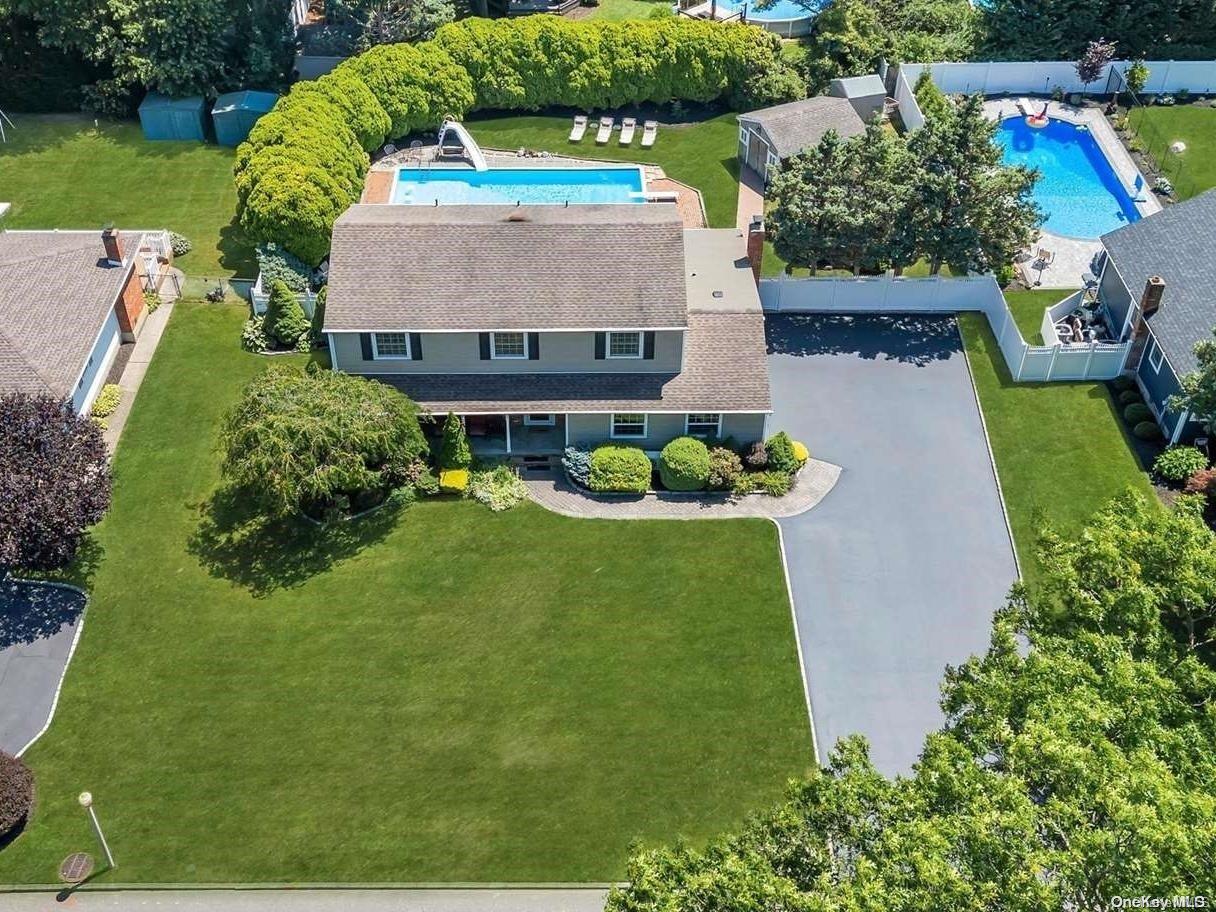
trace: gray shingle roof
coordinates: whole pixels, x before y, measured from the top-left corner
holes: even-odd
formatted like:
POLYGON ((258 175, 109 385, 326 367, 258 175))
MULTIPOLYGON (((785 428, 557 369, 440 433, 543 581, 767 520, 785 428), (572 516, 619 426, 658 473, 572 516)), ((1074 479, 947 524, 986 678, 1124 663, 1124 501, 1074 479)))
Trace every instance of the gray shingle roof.
POLYGON ((481 374, 382 375, 377 378, 403 391, 422 406, 436 413, 449 411, 490 413, 505 412, 691 411, 769 411, 771 407, 762 313, 690 313, 683 370, 679 374, 551 373, 499 375, 481 374))
POLYGON ((1166 282, 1160 309, 1147 320, 1172 367, 1180 375, 1195 370, 1198 366, 1192 350, 1198 340, 1211 338, 1216 317, 1216 189, 1208 192, 1102 236, 1101 240, 1134 301, 1138 301, 1149 276, 1160 275, 1166 282))
MULTIPOLYGON (((59 397, 70 395, 101 329, 120 294, 131 267, 130 257, 124 266, 112 266, 105 260, 100 231, 1 231, 0 236, 0 392, 50 393, 59 397)), ((122 233, 121 238, 128 255, 139 247, 140 234, 122 233)))
POLYGON ((817 144, 828 130, 835 130, 842 139, 864 133, 865 125, 848 99, 828 96, 817 96, 739 115, 739 122, 759 125, 767 136, 774 150, 780 158, 785 159, 817 144))
POLYGON ((453 330, 673 328, 687 325, 682 224, 674 205, 534 206, 404 206, 377 204, 352 206, 334 225, 324 330, 338 332, 396 329, 453 330))

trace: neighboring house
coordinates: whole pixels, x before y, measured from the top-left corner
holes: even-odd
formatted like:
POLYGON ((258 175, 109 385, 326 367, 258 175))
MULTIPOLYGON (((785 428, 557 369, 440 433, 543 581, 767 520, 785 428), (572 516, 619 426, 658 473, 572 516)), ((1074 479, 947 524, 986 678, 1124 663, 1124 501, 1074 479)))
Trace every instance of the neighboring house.
POLYGON ((1121 340, 1136 339, 1127 363, 1166 436, 1173 441, 1191 439, 1202 430, 1201 416, 1174 412, 1167 407, 1168 398, 1180 390, 1178 378, 1198 368, 1193 349, 1196 342, 1212 338, 1216 314, 1216 191, 1210 191, 1104 235, 1101 239, 1105 250, 1099 276, 1099 298, 1106 307, 1113 329, 1121 340))
POLYGON ((675 207, 659 205, 540 206, 407 206, 355 205, 334 226, 324 329, 334 368, 391 382, 432 414, 461 414, 478 449, 522 455, 555 454, 566 445, 618 440, 655 451, 677 436, 733 437, 740 444, 762 439, 770 406, 763 318, 745 237, 736 229, 684 229, 675 207))
POLYGON ((0 392, 48 393, 69 400, 76 412, 86 413, 102 387, 122 341, 134 341, 146 316, 144 288, 157 287, 171 259, 167 233, 107 230, 103 231, 0 231, 0 392))
POLYGON ((830 129, 843 139, 864 133, 867 122, 885 111, 886 93, 881 78, 874 75, 832 80, 828 95, 808 98, 738 115, 739 131, 738 155, 741 165, 751 168, 766 182, 770 176, 770 170, 780 163, 816 145, 830 129))

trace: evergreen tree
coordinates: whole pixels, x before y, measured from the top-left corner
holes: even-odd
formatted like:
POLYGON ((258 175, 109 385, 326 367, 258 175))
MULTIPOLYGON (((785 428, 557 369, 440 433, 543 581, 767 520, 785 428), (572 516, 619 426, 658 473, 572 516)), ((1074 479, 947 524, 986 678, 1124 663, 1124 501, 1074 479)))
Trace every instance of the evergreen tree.
POLYGON ((438 458, 439 469, 459 469, 466 468, 472 463, 472 455, 465 427, 460 417, 453 413, 449 412, 445 420, 438 458))
POLYGON ((314 301, 314 306, 310 329, 311 339, 315 345, 321 345, 324 341, 324 335, 323 330, 328 286, 326 285, 320 289, 314 301))
POLYGON ((275 280, 272 284, 265 313, 264 332, 285 348, 295 348, 310 329, 310 324, 297 297, 283 281, 275 280))

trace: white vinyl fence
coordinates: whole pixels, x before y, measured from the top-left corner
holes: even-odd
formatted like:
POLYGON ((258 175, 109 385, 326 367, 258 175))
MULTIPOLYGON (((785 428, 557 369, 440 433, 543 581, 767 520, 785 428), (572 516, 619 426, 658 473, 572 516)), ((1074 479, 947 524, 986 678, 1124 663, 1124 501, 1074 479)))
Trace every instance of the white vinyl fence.
POLYGON ((986 316, 1014 381, 1109 380, 1122 372, 1131 343, 1100 343, 1060 344, 1054 330, 1054 319, 1070 311, 1079 303, 1079 292, 1058 303, 1044 315, 1044 338, 1055 344, 1031 345, 1024 340, 997 284, 992 276, 911 278, 887 276, 851 278, 781 278, 760 280, 760 298, 765 311, 785 313, 887 314, 981 312, 986 316))
MULTIPOLYGON (((973 62, 965 63, 921 63, 900 65, 900 74, 905 76, 909 85, 914 86, 922 70, 930 68, 932 81, 943 91, 952 94, 999 94, 1003 93, 1050 94, 1057 86, 1067 93, 1107 94, 1117 90, 1120 78, 1111 76, 1112 69, 1122 75, 1133 61, 1119 60, 1107 64, 1098 80, 1088 84, 1081 83, 1072 61, 973 62)), ((1141 95, 1174 93, 1185 89, 1194 95, 1216 92, 1216 60, 1199 61, 1145 61, 1150 73, 1141 95)))
POLYGON ((902 67, 896 72, 895 87, 895 99, 897 103, 905 131, 911 133, 922 128, 925 119, 913 91, 913 83, 909 82, 902 67))

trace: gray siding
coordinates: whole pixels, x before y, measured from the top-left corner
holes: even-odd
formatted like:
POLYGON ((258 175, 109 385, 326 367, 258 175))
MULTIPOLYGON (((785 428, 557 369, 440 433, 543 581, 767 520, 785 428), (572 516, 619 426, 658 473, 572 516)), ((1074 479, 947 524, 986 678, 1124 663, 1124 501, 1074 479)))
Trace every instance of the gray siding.
POLYGON ((1132 296, 1120 278, 1110 258, 1106 256, 1099 287, 1099 298, 1106 306, 1110 312, 1113 323, 1112 328, 1116 334, 1121 331, 1127 318, 1128 311, 1133 302, 1132 296))
MULTIPOLYGON (((571 444, 592 446, 608 442, 639 446, 648 450, 658 450, 671 440, 684 434, 686 414, 650 413, 648 417, 648 434, 646 438, 614 439, 610 435, 611 414, 572 414, 567 415, 568 438, 571 444)), ((722 415, 722 437, 733 437, 740 446, 763 437, 765 415, 761 413, 742 413, 722 415)))
POLYGON ((359 333, 331 333, 337 368, 346 372, 382 374, 407 373, 437 374, 575 372, 642 373, 678 373, 682 366, 683 331, 656 331, 654 359, 594 359, 594 332, 543 332, 539 334, 540 357, 536 360, 520 359, 501 359, 481 360, 478 333, 421 333, 423 359, 419 361, 388 359, 365 361, 362 357, 359 333))

